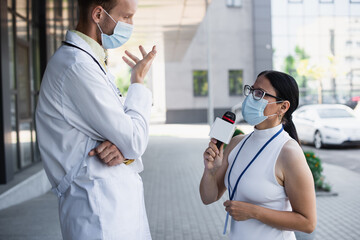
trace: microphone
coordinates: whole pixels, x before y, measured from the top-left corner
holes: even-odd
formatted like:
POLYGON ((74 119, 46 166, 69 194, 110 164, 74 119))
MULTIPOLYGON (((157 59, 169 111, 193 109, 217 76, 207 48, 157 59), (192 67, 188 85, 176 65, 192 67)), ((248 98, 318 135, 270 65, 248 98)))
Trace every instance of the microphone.
POLYGON ((211 128, 209 135, 211 138, 215 138, 217 141, 216 145, 219 150, 221 146, 224 143, 228 144, 230 141, 232 137, 235 130, 235 124, 236 116, 233 112, 227 111, 223 116, 221 119, 217 117, 214 122, 211 128))

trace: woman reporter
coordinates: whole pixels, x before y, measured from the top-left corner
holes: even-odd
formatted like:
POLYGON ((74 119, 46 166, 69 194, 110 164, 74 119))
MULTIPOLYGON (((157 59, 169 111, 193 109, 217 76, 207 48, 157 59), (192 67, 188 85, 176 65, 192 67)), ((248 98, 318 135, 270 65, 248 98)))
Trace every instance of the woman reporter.
POLYGON ((291 240, 295 239, 294 230, 309 233, 314 231, 316 224, 316 202, 313 178, 299 143, 295 127, 292 121, 292 113, 297 109, 299 98, 299 92, 297 84, 293 77, 285 73, 274 71, 265 71, 259 74, 253 86, 246 85, 244 89, 245 99, 242 106, 242 113, 245 121, 255 126, 252 134, 235 136, 223 152, 223 146, 217 149, 215 139, 211 139, 209 146, 203 154, 205 167, 200 186, 200 194, 204 204, 209 204, 219 200, 228 188, 229 194, 229 200, 224 202, 225 209, 231 217, 231 226, 230 239, 264 239, 275 240, 280 239, 291 240))

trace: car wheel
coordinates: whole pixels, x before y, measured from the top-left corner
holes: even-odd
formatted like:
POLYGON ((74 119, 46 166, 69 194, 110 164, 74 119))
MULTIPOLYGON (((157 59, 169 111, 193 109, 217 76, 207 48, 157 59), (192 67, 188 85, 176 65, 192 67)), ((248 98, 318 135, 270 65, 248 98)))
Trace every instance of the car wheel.
POLYGON ((322 138, 320 131, 316 131, 314 137, 314 142, 315 148, 319 149, 323 147, 323 143, 322 138))

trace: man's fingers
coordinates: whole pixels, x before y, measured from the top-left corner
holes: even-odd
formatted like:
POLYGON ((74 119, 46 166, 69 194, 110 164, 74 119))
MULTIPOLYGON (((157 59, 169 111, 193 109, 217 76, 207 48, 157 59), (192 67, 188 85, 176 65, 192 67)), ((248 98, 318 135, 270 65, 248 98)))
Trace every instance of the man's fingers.
POLYGON ((222 204, 226 207, 230 205, 231 201, 229 200, 226 201, 222 204))
POLYGON ((102 143, 95 149, 97 154, 101 153, 105 149, 109 146, 113 144, 112 143, 108 141, 105 141, 102 143))
POLYGON ((149 52, 144 59, 145 60, 148 62, 151 62, 155 57, 157 52, 156 50, 156 46, 154 46, 152 50, 152 51, 149 52))
POLYGON ((110 162, 107 163, 108 166, 113 166, 121 164, 124 162, 124 158, 118 158, 117 157, 113 158, 110 162))
POLYGON ((113 159, 117 157, 117 156, 116 152, 109 152, 108 155, 107 155, 103 158, 102 159, 102 160, 104 163, 108 163, 113 160, 113 159))
POLYGON ((155 55, 157 53, 156 46, 155 44, 152 49, 152 51, 155 55))
POLYGON ((144 48, 144 47, 140 45, 139 48, 141 53, 144 59, 146 57, 147 53, 144 48))
POLYGON ((96 154, 95 149, 94 149, 90 151, 88 155, 91 156, 97 155, 96 154))
POLYGON ((127 58, 124 56, 122 58, 124 62, 132 68, 134 68, 135 64, 127 58))
POLYGON ((127 56, 131 58, 135 63, 138 63, 140 60, 134 55, 128 51, 126 50, 125 52, 127 56))
POLYGON ((112 146, 114 145, 109 145, 111 146, 108 146, 100 152, 98 152, 98 157, 102 160, 103 160, 110 154, 114 152, 113 148, 112 150, 111 147, 112 146))

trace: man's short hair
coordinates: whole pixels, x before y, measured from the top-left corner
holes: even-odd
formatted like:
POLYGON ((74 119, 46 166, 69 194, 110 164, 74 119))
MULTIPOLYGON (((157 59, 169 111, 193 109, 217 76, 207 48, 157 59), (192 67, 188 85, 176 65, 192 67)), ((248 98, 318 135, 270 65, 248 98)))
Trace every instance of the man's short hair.
POLYGON ((78 0, 79 13, 80 17, 79 15, 80 20, 87 20, 90 13, 89 11, 92 6, 101 6, 108 12, 114 7, 116 6, 117 0, 78 0))

